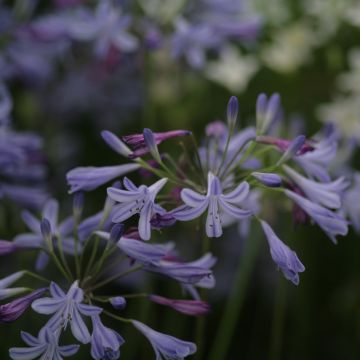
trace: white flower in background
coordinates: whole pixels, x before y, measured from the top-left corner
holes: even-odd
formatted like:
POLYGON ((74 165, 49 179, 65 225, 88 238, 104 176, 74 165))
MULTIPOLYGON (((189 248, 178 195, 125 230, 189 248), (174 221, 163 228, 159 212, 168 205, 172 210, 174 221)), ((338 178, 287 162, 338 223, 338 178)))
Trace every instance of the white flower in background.
POLYGON ((360 140, 360 94, 356 96, 344 97, 338 97, 331 103, 324 105, 320 106, 318 110, 318 114, 321 120, 325 122, 331 122, 335 124, 345 137, 354 137, 360 140))
POLYGON ((177 17, 185 4, 185 0, 170 0, 172 1, 164 0, 138 0, 138 2, 147 16, 156 20, 161 23, 165 23, 170 21, 177 17))
POLYGON ((271 0, 273 1, 265 0, 256 0, 251 2, 251 4, 256 12, 258 12, 265 19, 268 24, 279 26, 279 24, 284 24, 290 20, 291 13, 288 0, 271 0))
POLYGON ((352 25, 358 27, 360 27, 360 4, 359 2, 354 0, 352 5, 349 7, 345 9, 345 13, 344 15, 346 20, 352 25))
POLYGON ((283 73, 288 73, 296 70, 311 59, 311 53, 315 44, 314 35, 309 23, 303 22, 299 22, 283 28, 275 33, 273 39, 273 43, 264 47, 261 56, 265 64, 274 70, 283 73))
POLYGON ((219 59, 208 63, 205 69, 205 76, 209 79, 224 86, 229 90, 237 93, 245 90, 250 80, 259 68, 259 64, 257 60, 254 56, 241 54, 241 52, 234 47, 229 46, 222 51, 219 59))
POLYGON ((348 58, 350 69, 351 70, 347 72, 340 75, 338 79, 339 88, 344 91, 348 92, 352 92, 360 94, 360 48, 355 48, 350 51, 348 58))

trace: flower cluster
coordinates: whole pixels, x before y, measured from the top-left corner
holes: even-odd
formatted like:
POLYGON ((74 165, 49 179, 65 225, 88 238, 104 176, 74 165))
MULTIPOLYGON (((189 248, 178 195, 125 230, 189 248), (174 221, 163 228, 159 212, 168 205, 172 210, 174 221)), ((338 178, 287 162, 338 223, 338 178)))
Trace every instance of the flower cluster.
POLYGON ((156 331, 137 320, 117 315, 117 311, 126 311, 127 303, 133 298, 138 298, 171 308, 185 315, 201 316, 210 312, 209 304, 201 299, 199 289, 211 289, 216 285, 212 270, 217 260, 209 251, 194 261, 184 262, 172 242, 153 243, 158 230, 182 225, 178 223, 199 218, 207 238, 220 238, 225 228, 237 223, 242 236, 246 235, 252 220, 256 220, 263 231, 270 251, 270 256, 285 278, 298 285, 305 267, 294 250, 280 239, 269 224, 261 205, 268 196, 279 196, 281 209, 292 206, 294 222, 298 223, 311 222, 317 224, 335 244, 338 236, 347 235, 349 222, 358 230, 358 206, 353 202, 358 190, 358 182, 352 185, 352 176, 333 177, 334 169, 330 171, 329 164, 335 161, 338 139, 334 128, 326 129, 312 137, 296 133, 291 140, 276 136, 276 130, 281 124, 281 105, 278 93, 268 97, 261 93, 256 104, 256 126, 238 130, 239 105, 236 97, 231 97, 227 107, 227 123, 216 121, 206 126, 206 137, 199 148, 191 131, 179 130, 153 133, 149 128, 138 134, 118 136, 106 130, 101 133, 104 140, 113 150, 127 159, 128 164, 100 167, 78 167, 68 172, 67 179, 73 198, 73 214, 59 222, 59 203, 53 199, 48 200, 43 207, 40 219, 28 210, 22 212, 22 217, 30 232, 18 235, 11 241, 1 240, 0 254, 37 250, 36 273, 25 271, 17 272, 0 281, 0 295, 3 299, 28 291, 32 292, 0 307, 0 322, 7 323, 19 318, 30 305, 34 311, 49 318, 36 337, 25 332, 20 335, 28 347, 10 349, 11 359, 60 358, 74 355, 82 344, 91 344, 91 357, 97 360, 107 358, 116 359, 120 357, 120 349, 126 340, 116 331, 104 325, 103 318, 109 317, 132 325, 150 341, 157 358, 182 359, 196 352, 196 345, 156 331), (134 272, 156 274, 178 283, 190 299, 170 299, 157 294, 142 293, 103 295, 103 288, 119 280, 123 281, 134 272), (107 187, 107 195, 102 210, 89 217, 83 217, 85 191, 89 192, 111 181, 115 181, 112 186, 107 187), (192 142, 192 151, 184 147, 185 161, 180 161, 167 152, 161 152, 159 148, 164 141, 177 138, 192 142), (69 287, 66 293, 63 288, 39 274, 51 260, 69 287), (8 288, 12 283, 21 279, 25 274, 47 283, 47 287, 37 289, 21 288, 8 288), (61 345, 62 336, 69 328, 77 344, 61 345), (125 176, 136 171, 143 176, 144 183, 137 184, 125 176), (128 221, 135 217, 137 221, 137 229, 128 221))

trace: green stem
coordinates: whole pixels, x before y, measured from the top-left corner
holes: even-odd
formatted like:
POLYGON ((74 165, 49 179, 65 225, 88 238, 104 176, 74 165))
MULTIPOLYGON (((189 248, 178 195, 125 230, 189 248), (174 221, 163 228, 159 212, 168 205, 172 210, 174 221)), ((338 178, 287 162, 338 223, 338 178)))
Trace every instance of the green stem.
POLYGON ((133 322, 132 321, 131 319, 124 318, 111 313, 112 312, 106 311, 108 310, 103 310, 103 313, 114 319, 124 322, 129 323, 133 322))
POLYGON ((60 258, 66 272, 73 276, 67 261, 65 257, 62 245, 62 242, 60 236, 57 236, 58 250, 59 250, 60 258))
POLYGON ((209 354, 210 354, 209 360, 227 359, 227 355, 234 333, 245 298, 245 294, 252 271, 255 264, 255 260, 259 249, 259 236, 248 237, 246 241, 246 245, 239 263, 232 290, 230 294, 217 331, 215 339, 213 342, 213 346, 209 354))
POLYGON ((104 280, 103 281, 96 284, 88 289, 87 290, 86 292, 90 292, 101 287, 102 287, 111 282, 127 275, 136 271, 140 270, 143 266, 144 265, 140 265, 133 267, 126 271, 120 274, 115 275, 104 280))
POLYGON ((270 346, 270 360, 277 360, 281 358, 282 339, 284 323, 286 312, 286 285, 285 281, 280 273, 277 290, 276 301, 274 307, 274 313, 273 318, 271 339, 270 346))
POLYGON ((36 279, 44 282, 51 283, 51 281, 37 274, 27 270, 26 269, 25 274, 32 277, 36 279))

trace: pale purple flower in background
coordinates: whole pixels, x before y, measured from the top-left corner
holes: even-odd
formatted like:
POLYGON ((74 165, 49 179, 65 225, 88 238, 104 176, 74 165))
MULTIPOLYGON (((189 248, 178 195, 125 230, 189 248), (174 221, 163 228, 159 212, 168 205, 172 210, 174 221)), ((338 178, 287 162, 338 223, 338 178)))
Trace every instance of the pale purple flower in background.
POLYGON ((206 233, 208 237, 219 237, 222 235, 221 212, 222 211, 235 218, 240 219, 244 219, 252 215, 251 211, 242 209, 238 207, 247 196, 249 192, 249 185, 247 182, 243 182, 237 186, 234 190, 227 194, 223 194, 220 180, 209 171, 208 178, 208 188, 206 196, 189 189, 183 189, 181 193, 181 197, 186 206, 182 206, 172 211, 171 214, 176 220, 185 221, 191 220, 200 216, 208 209, 208 213, 206 223, 206 233))
POLYGON ((68 357, 72 356, 77 353, 80 345, 68 345, 60 346, 58 343, 59 337, 59 333, 54 333, 49 329, 45 327, 41 329, 37 339, 33 336, 26 332, 21 332, 21 339, 30 347, 26 348, 21 347, 15 348, 11 348, 9 351, 10 358, 14 360, 23 360, 44 359, 56 359, 60 360, 63 357, 68 357))
POLYGON ((47 288, 43 288, 34 291, 27 295, 16 299, 6 304, 0 305, 0 323, 8 323, 12 322, 16 320, 26 311, 33 301, 37 299, 43 295, 47 290, 47 288))
POLYGON ((152 294, 147 297, 151 301, 158 304, 168 306, 181 313, 192 316, 199 316, 206 315, 210 310, 210 306, 206 301, 193 300, 170 299, 157 295, 152 294))
POLYGON ((285 278, 289 280, 296 285, 300 284, 299 283, 299 273, 305 271, 305 268, 297 256, 296 253, 280 240, 269 225, 269 224, 261 220, 261 225, 266 236, 270 249, 270 253, 273 260, 278 266, 283 273, 285 278))
POLYGON ((339 235, 345 236, 348 232, 348 222, 341 215, 336 213, 301 196, 290 190, 285 190, 285 194, 292 200, 302 209, 308 214, 310 218, 314 220, 327 235, 331 239, 333 243, 337 244, 336 236, 339 235))
MULTIPOLYGON (((132 158, 140 157, 150 152, 150 150, 147 145, 144 138, 144 134, 134 134, 130 135, 126 135, 121 137, 124 142, 132 148, 133 152, 128 157, 132 158)), ((160 132, 154 132, 153 134, 156 145, 158 145, 164 141, 173 137, 186 136, 191 134, 191 132, 186 130, 172 130, 174 131, 160 132)))
POLYGON ((303 176, 288 166, 284 165, 283 167, 288 176, 291 178, 306 196, 310 200, 323 206, 327 207, 331 209, 338 209, 341 207, 342 203, 341 199, 344 192, 349 185, 349 182, 344 178, 346 177, 341 177, 336 180, 331 182, 321 183, 314 181, 303 176))
POLYGON ((43 298, 33 301, 32 306, 33 310, 41 314, 49 315, 54 314, 47 323, 45 326, 53 331, 55 331, 61 327, 65 329, 70 322, 71 332, 75 338, 82 343, 85 344, 90 342, 90 334, 81 315, 83 315, 92 317, 101 313, 102 309, 98 307, 82 303, 84 299, 84 294, 83 289, 79 288, 78 281, 75 281, 70 288, 67 294, 56 284, 53 281, 50 286, 50 293, 52 297, 43 298))
POLYGON ((0 256, 10 254, 20 249, 21 249, 21 247, 17 245, 12 241, 0 240, 0 256))
POLYGON ((257 135, 262 135, 266 134, 269 130, 272 125, 277 121, 279 114, 281 110, 281 101, 280 97, 278 93, 273 94, 268 98, 266 94, 263 93, 258 96, 256 106, 256 117, 257 131, 257 135))
POLYGON ((136 164, 126 164, 122 165, 115 166, 97 167, 78 167, 72 170, 67 173, 67 181, 70 186, 70 193, 76 192, 81 190, 84 191, 89 191, 93 190, 102 185, 116 178, 124 175, 128 173, 136 170, 140 168, 140 165, 136 164))
POLYGON ((91 337, 91 356, 96 360, 110 359, 114 360, 120 358, 120 346, 125 342, 121 335, 115 331, 107 327, 102 323, 99 315, 94 315, 96 316, 92 316, 93 331, 91 337))
POLYGON ((107 189, 108 196, 120 204, 116 206, 116 210, 112 218, 112 221, 118 223, 126 220, 136 214, 139 214, 139 225, 138 225, 140 237, 144 240, 149 240, 151 236, 151 223, 150 223, 152 216, 156 213, 163 213, 164 211, 162 208, 155 204, 155 198, 158 193, 166 183, 167 179, 165 178, 158 181, 149 187, 144 185, 137 186, 128 179, 126 177, 123 182, 126 190, 111 188, 107 189))
POLYGON ((191 342, 184 341, 171 336, 156 331, 152 329, 146 325, 136 320, 132 320, 132 324, 149 340, 154 350, 156 355, 156 359, 160 359, 163 357, 169 360, 182 360, 186 357, 195 353, 197 349, 195 344, 191 342))
MULTIPOLYGON (((64 220, 58 225, 58 217, 59 205, 57 201, 53 199, 51 199, 46 202, 42 211, 41 219, 45 219, 49 222, 51 234, 54 238, 58 237, 61 239, 64 252, 70 254, 74 254, 75 249, 72 235, 74 224, 73 218, 69 217, 64 220)), ((31 231, 31 233, 18 234, 14 239, 14 242, 17 246, 28 249, 46 248, 46 246, 41 229, 41 221, 28 211, 24 210, 21 215, 24 222, 31 231)), ((43 249, 38 256, 36 266, 37 270, 43 270, 48 263, 49 257, 43 249)), ((56 242, 55 240, 55 246, 57 246, 56 242)))

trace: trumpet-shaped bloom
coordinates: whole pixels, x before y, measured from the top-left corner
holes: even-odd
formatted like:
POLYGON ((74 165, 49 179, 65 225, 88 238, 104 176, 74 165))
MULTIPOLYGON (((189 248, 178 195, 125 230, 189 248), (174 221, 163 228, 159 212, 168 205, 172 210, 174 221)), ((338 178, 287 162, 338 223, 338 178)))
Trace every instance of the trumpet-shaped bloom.
POLYGON ((93 331, 91 338, 91 356, 96 360, 110 359, 114 360, 120 358, 120 347, 125 341, 118 333, 111 329, 104 326, 99 316, 97 315, 92 317, 93 331))
POLYGON ((14 300, 9 303, 0 306, 0 323, 7 323, 12 322, 16 320, 25 312, 32 302, 42 296, 47 289, 48 288, 43 288, 34 291, 27 295, 20 298, 14 300))
MULTIPOLYGON (((161 260, 170 252, 173 247, 173 243, 163 244, 150 244, 143 241, 124 236, 121 237, 117 243, 117 247, 132 259, 140 263, 145 265, 158 263, 161 260)), ((110 233, 99 231, 95 233, 97 233, 100 237, 110 241, 110 233)))
POLYGON ((23 287, 11 288, 8 287, 10 286, 22 277, 25 273, 24 271, 20 271, 15 273, 14 273, 2 279, 0 279, 0 300, 2 300, 19 294, 24 292, 29 289, 23 287))
POLYGON ((166 183, 167 179, 165 178, 158 181, 149 187, 142 185, 138 187, 128 179, 124 178, 124 184, 125 190, 113 188, 108 188, 107 192, 109 197, 120 204, 116 206, 116 210, 113 216, 112 221, 116 223, 124 221, 136 214, 139 214, 139 225, 138 225, 140 237, 144 240, 149 240, 151 236, 151 219, 154 214, 164 212, 164 210, 159 206, 155 204, 155 198, 158 193, 166 183))
POLYGON ((249 185, 247 182, 243 182, 237 186, 234 190, 227 194, 222 194, 222 190, 220 180, 209 171, 208 180, 208 190, 206 195, 199 194, 190 189, 183 189, 180 196, 186 205, 176 209, 171 214, 175 219, 183 221, 191 220, 200 216, 208 209, 208 213, 206 221, 206 233, 208 237, 220 237, 222 234, 221 215, 221 211, 223 211, 229 215, 237 219, 244 219, 252 215, 251 211, 242 209, 238 207, 247 196, 249 192, 249 185))
POLYGON ((303 176, 288 166, 284 165, 283 167, 288 176, 297 184, 305 195, 312 201, 328 208, 337 209, 341 207, 341 196, 345 189, 348 187, 349 183, 343 176, 332 182, 322 183, 316 182, 303 176))
POLYGON ((289 280, 296 285, 300 284, 299 283, 299 274, 297 273, 303 272, 305 268, 297 256, 296 253, 280 240, 269 225, 265 221, 261 221, 261 225, 266 236, 270 249, 270 253, 273 260, 279 267, 284 274, 285 278, 289 280))
POLYGON ((84 295, 83 290, 79 288, 78 281, 75 281, 70 288, 66 295, 59 286, 53 282, 51 283, 50 288, 51 298, 42 298, 33 302, 32 306, 33 310, 41 314, 54 314, 48 322, 46 326, 52 330, 55 331, 61 327, 64 328, 70 323, 72 333, 77 340, 85 344, 90 342, 90 334, 81 315, 90 316, 98 315, 102 310, 101 308, 94 306, 83 304, 84 295))
POLYGON ((156 331, 152 329, 146 325, 136 320, 132 320, 132 324, 149 340, 155 352, 157 360, 164 358, 170 360, 182 360, 186 357, 195 353, 197 349, 195 344, 191 342, 184 341, 171 336, 156 331))
POLYGON ((62 360, 62 357, 69 357, 75 354, 79 350, 79 345, 69 345, 59 346, 58 341, 59 336, 57 333, 53 333, 50 329, 46 328, 42 328, 39 334, 38 338, 35 337, 26 332, 21 332, 21 336, 23 340, 30 348, 25 348, 21 347, 17 348, 11 348, 9 351, 10 358, 14 360, 18 360, 47 359, 51 359, 62 360))
POLYGON ((348 232, 348 222, 340 215, 299 195, 294 192, 289 190, 285 190, 285 194, 291 199, 313 219, 323 230, 327 235, 333 242, 333 243, 337 243, 336 236, 341 235, 345 236, 348 232))
POLYGON ((124 175, 128 173, 136 170, 140 168, 140 165, 136 164, 125 164, 123 165, 114 166, 98 167, 78 167, 72 170, 67 173, 67 181, 71 188, 69 193, 73 193, 79 191, 89 191, 93 190, 106 183, 116 178, 124 175))

